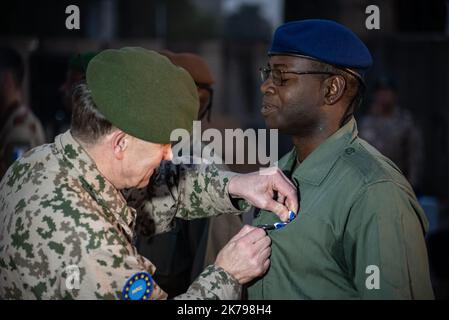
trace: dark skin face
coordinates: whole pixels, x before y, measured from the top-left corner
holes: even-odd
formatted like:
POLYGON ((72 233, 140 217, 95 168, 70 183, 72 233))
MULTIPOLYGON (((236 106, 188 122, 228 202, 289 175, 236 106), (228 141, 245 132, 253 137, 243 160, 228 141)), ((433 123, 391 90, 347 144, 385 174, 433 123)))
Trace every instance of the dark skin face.
MULTIPOLYGON (((298 156, 299 161, 303 161, 316 147, 340 128, 340 124, 350 100, 345 95, 346 80, 340 75, 329 76, 313 75, 298 75, 290 74, 283 74, 284 82, 282 86, 275 86, 270 76, 261 86, 261 91, 263 95, 262 112, 268 128, 277 128, 281 132, 292 136, 298 156)), ((298 57, 277 55, 269 58, 269 67, 273 69, 279 69, 283 71, 316 71, 312 64, 311 60, 298 57)))

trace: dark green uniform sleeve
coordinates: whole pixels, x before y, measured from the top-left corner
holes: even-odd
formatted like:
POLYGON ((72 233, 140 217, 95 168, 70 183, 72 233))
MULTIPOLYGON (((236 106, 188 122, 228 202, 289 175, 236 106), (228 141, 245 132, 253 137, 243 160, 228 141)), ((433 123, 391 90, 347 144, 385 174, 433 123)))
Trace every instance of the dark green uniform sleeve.
POLYGON ((423 212, 409 186, 401 186, 388 180, 370 185, 361 191, 355 204, 351 210, 344 237, 344 245, 345 257, 349 272, 353 277, 354 285, 359 292, 362 299, 434 299, 430 278, 427 251, 424 236, 428 224, 423 212))

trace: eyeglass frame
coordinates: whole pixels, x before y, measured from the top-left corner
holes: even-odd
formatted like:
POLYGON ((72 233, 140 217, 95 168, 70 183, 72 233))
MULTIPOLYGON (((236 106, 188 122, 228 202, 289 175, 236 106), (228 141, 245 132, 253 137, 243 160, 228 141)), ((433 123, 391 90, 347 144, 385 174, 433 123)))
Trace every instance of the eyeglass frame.
POLYGON ((300 75, 313 74, 324 74, 333 75, 337 75, 339 74, 329 72, 321 71, 289 71, 285 71, 278 69, 274 69, 267 67, 260 67, 259 69, 260 75, 262 82, 264 82, 269 79, 271 73, 271 78, 273 82, 276 86, 283 86, 285 81, 289 79, 283 79, 282 75, 287 73, 300 75), (279 79, 280 79, 280 83, 276 83, 275 78, 273 78, 273 71, 279 71, 281 75, 279 79), (268 74, 267 78, 264 74, 268 74), (269 71, 268 73, 266 72, 269 71))

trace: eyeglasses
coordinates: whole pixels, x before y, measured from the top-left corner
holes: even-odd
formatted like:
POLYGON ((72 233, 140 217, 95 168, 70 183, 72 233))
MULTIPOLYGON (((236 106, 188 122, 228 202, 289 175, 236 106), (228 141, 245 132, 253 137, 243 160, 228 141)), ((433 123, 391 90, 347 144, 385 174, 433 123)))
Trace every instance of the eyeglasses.
POLYGON ((277 86, 281 86, 285 83, 286 79, 283 78, 283 74, 288 74, 288 73, 300 75, 313 74, 322 74, 335 75, 334 73, 321 71, 305 71, 301 72, 297 71, 283 71, 279 69, 272 69, 268 67, 263 67, 265 68, 259 68, 261 80, 264 82, 270 77, 270 73, 273 83, 277 86))

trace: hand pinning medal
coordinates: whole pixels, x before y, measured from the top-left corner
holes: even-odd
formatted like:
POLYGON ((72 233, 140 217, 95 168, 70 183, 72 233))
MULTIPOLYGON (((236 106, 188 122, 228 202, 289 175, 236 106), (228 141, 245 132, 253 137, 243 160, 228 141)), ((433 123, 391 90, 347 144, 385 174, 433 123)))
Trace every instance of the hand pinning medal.
POLYGON ((293 211, 289 211, 289 218, 288 222, 277 222, 273 224, 266 224, 258 225, 256 226, 265 230, 273 230, 280 229, 284 227, 289 223, 297 217, 293 211))

